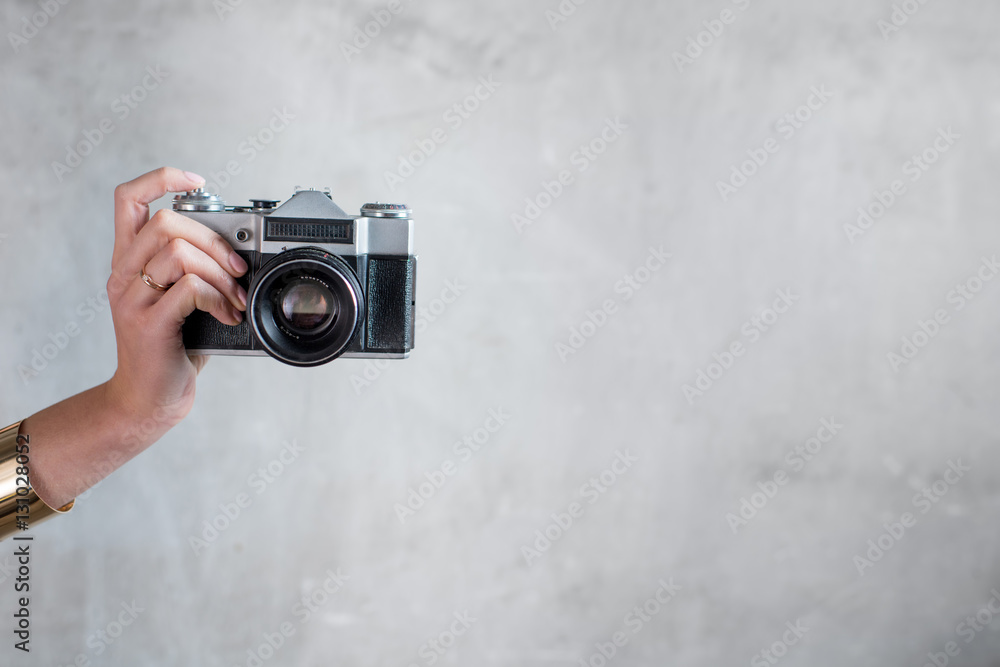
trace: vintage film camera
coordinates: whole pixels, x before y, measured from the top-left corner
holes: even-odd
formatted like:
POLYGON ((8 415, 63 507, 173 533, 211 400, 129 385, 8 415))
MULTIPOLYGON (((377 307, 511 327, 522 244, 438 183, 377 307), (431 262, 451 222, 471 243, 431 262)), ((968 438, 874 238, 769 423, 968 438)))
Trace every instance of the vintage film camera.
POLYGON ((220 233, 248 263, 249 271, 239 282, 248 292, 246 317, 238 327, 224 325, 208 314, 197 310, 184 322, 183 341, 189 353, 255 356, 269 355, 285 363, 303 367, 322 365, 338 358, 406 358, 413 347, 416 268, 417 259, 413 254, 413 223, 410 209, 400 204, 365 204, 359 216, 348 215, 332 201, 328 191, 299 190, 283 204, 269 200, 252 200, 249 206, 229 207, 217 196, 200 189, 176 196, 172 208, 220 233))

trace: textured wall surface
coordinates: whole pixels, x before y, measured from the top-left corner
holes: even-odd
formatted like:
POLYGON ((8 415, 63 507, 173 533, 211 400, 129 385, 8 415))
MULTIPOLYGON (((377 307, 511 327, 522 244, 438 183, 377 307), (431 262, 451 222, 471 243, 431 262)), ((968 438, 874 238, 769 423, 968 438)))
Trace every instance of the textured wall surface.
POLYGON ((330 188, 348 211, 374 199, 406 201, 416 213, 421 321, 414 355, 381 369, 350 359, 303 371, 266 359, 213 359, 200 379, 198 405, 180 427, 79 500, 72 513, 35 531, 31 655, 12 650, 12 544, 0 549, 0 663, 16 665, 692 665, 918 665, 1000 666, 1000 556, 999 281, 996 170, 1000 133, 996 2, 893 2, 755 0, 591 2, 337 2, 49 1, 50 19, 35 1, 11 0, 0 5, 0 305, 0 422, 6 424, 109 377, 116 364, 111 318, 101 299, 110 267, 114 185, 164 164, 200 172, 229 202, 288 197, 296 185, 330 188), (234 519, 225 516, 241 493, 251 501, 234 519))

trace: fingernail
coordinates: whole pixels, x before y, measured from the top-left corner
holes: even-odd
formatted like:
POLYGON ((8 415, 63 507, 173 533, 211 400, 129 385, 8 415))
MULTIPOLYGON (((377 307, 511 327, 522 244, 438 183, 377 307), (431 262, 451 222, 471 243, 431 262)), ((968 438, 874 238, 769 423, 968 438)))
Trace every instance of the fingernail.
POLYGON ((244 309, 246 308, 247 304, 247 294, 245 290, 242 286, 238 286, 237 296, 240 302, 244 309))
POLYGON ((183 172, 189 179, 189 180, 197 182, 203 184, 205 183, 205 178, 195 173, 188 171, 183 172))
POLYGON ((230 265, 237 273, 242 274, 246 272, 249 267, 242 257, 235 251, 233 251, 229 258, 230 265))
POLYGON ((241 312, 236 309, 232 307, 232 314, 235 321, 237 325, 241 323, 243 319, 241 312))

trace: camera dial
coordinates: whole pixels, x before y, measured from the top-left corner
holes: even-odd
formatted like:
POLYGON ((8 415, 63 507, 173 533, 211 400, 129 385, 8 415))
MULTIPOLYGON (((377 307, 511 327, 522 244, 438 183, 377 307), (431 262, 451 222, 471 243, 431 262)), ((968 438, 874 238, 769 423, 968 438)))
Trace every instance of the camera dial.
POLYGON ((218 212, 225 211, 225 202, 217 195, 212 194, 201 188, 200 188, 175 196, 173 200, 173 209, 177 211, 204 212, 218 212))
POLYGON ((361 210, 361 216, 366 217, 389 218, 409 218, 413 212, 404 204, 396 204, 376 202, 365 204, 361 210))

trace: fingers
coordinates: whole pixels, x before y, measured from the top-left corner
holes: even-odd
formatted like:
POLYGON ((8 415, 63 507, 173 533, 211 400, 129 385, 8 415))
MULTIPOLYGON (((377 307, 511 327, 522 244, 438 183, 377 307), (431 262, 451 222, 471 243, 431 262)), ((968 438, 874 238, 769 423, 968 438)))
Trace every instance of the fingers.
MULTIPOLYGON (((162 296, 158 302, 149 309, 149 326, 157 330, 166 331, 178 331, 183 324, 185 319, 197 309, 210 314, 225 325, 236 326, 243 320, 240 313, 221 292, 196 274, 187 273, 162 296)), ((150 289, 139 280, 138 285, 146 289, 150 289)))
POLYGON ((131 244, 140 230, 149 219, 149 204, 170 192, 182 192, 202 186, 206 181, 200 176, 174 168, 164 167, 143 175, 133 180, 118 186, 115 191, 115 243, 113 259, 117 259, 131 244))
MULTIPOLYGON (((247 272, 246 262, 235 253, 230 245, 222 236, 203 225, 171 210, 164 209, 158 212, 141 230, 115 268, 115 272, 129 280, 138 273, 159 253, 177 239, 182 239, 209 257, 223 270, 235 278, 247 272)), ((149 274, 158 281, 166 276, 160 274, 149 274)))
POLYGON ((184 320, 196 308, 210 314, 223 324, 230 326, 239 325, 242 321, 242 314, 220 290, 196 273, 187 273, 182 276, 165 292, 158 291, 145 284, 139 275, 135 276, 117 304, 120 312, 130 313, 139 320, 139 328, 147 335, 171 338, 180 333, 184 320))
MULTIPOLYGON (((247 295, 243 287, 239 285, 233 276, 219 265, 212 257, 182 238, 175 238, 145 264, 145 270, 152 280, 164 285, 169 285, 177 282, 186 274, 195 274, 205 281, 226 297, 231 305, 238 310, 245 310, 247 295)), ((159 300, 159 296, 155 290, 150 290, 146 297, 150 305, 159 300)))

